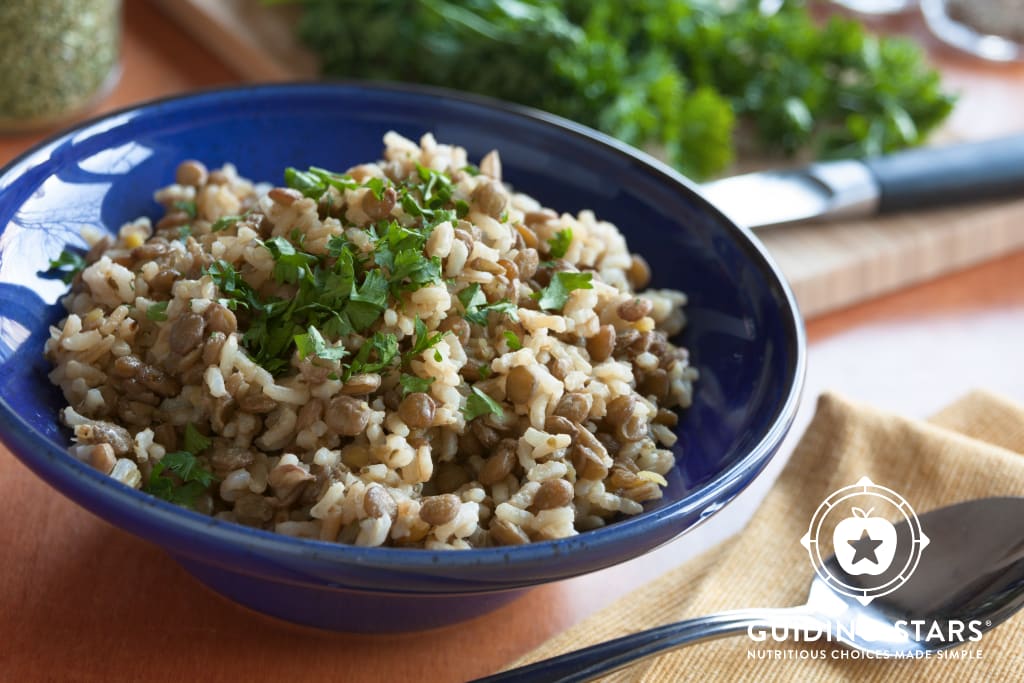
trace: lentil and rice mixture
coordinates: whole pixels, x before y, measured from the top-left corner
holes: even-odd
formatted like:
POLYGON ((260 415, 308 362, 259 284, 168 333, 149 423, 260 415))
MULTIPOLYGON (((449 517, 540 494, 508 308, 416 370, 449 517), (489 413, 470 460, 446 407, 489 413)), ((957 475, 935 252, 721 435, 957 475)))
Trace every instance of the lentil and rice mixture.
POLYGON ((586 211, 562 215, 504 186, 497 151, 470 165, 465 150, 424 135, 419 144, 389 132, 383 160, 338 172, 287 169, 285 187, 252 184, 229 165, 210 171, 196 160, 181 163, 174 183, 154 195, 167 211, 155 226, 145 217, 122 226, 117 237, 94 235, 64 304, 69 314, 52 332, 44 351, 69 405, 60 416, 75 435, 70 453, 124 483, 215 517, 296 536, 368 546, 471 548, 566 537, 642 511, 642 503, 661 497, 665 474, 674 466, 676 407, 689 405, 695 374, 684 351, 667 340, 683 327, 683 293, 647 289, 651 273, 642 257, 630 254, 618 228, 586 211))

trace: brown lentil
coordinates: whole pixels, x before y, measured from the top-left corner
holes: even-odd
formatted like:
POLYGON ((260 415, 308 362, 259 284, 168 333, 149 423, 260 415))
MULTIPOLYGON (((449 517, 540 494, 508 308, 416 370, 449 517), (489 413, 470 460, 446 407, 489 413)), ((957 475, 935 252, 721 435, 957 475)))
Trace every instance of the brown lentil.
POLYGON ((450 315, 441 322, 438 329, 452 333, 464 347, 469 342, 471 331, 469 323, 462 318, 454 315, 450 315))
POLYGON ((544 427, 544 431, 553 434, 567 434, 574 435, 578 428, 572 421, 564 417, 556 415, 547 416, 544 427))
POLYGON ((367 190, 363 195, 360 206, 369 219, 374 222, 382 220, 390 216, 391 212, 396 204, 397 196, 396 190, 391 186, 386 186, 382 192, 379 199, 372 190, 367 190))
MULTIPOLYGON (((607 474, 607 468, 604 464, 601 459, 592 449, 577 442, 570 448, 569 453, 570 459, 575 469, 578 478, 582 479, 598 481, 604 478, 607 474)), ((579 430, 582 432, 587 430, 579 430)))
POLYGON ((435 479, 435 484, 438 491, 442 493, 450 493, 455 491, 460 487, 470 481, 470 478, 464 467, 456 463, 448 462, 442 462, 437 467, 435 479))
POLYGON ((509 372, 506 382, 506 397, 512 402, 518 404, 524 404, 528 402, 533 393, 535 383, 535 379, 531 371, 525 366, 515 366, 509 372))
POLYGON ((189 312, 183 315, 175 322, 170 339, 170 350, 177 354, 185 354, 199 346, 202 341, 205 328, 205 321, 201 315, 189 312))
POLYGON ((378 518, 389 517, 394 519, 397 514, 397 504, 390 494, 388 494, 384 487, 379 484, 373 483, 368 486, 364 494, 363 503, 363 507, 366 513, 369 517, 378 518))
POLYGON ((602 325, 596 334, 586 340, 586 347, 591 360, 598 363, 603 362, 610 358, 615 350, 616 342, 616 334, 613 325, 602 325))
POLYGON ((652 423, 663 425, 672 428, 677 427, 679 417, 674 411, 663 408, 659 408, 655 417, 652 423))
POLYGON ((233 311, 219 303, 215 302, 208 307, 204 313, 204 317, 209 331, 221 333, 226 336, 231 334, 237 330, 237 319, 233 311))
POLYGON ((343 436, 355 436, 363 432, 369 422, 369 410, 366 403, 347 396, 343 395, 332 399, 327 409, 324 419, 329 428, 343 436))
POLYGON ((516 224, 515 227, 517 231, 522 238, 527 248, 536 250, 539 244, 538 238, 535 232, 531 228, 521 224, 516 224))
POLYGON ((470 196, 471 205, 479 211, 494 218, 498 218, 504 213, 509 199, 497 181, 489 180, 478 184, 470 196))
POLYGON ((637 254, 633 254, 631 258, 631 263, 629 268, 626 273, 628 281, 634 290, 641 290, 645 288, 649 285, 651 278, 651 271, 649 266, 644 258, 637 254))
POLYGON ((105 474, 109 474, 113 469, 117 459, 115 455, 113 447, 107 443, 99 443, 92 446, 89 452, 89 462, 92 467, 105 474))
POLYGON ((650 300, 638 297, 626 301, 620 304, 617 309, 617 313, 619 317, 628 322, 636 322, 640 320, 651 312, 653 306, 650 300))
POLYGON ((186 160, 179 164, 176 170, 176 182, 181 185, 199 187, 206 184, 208 177, 208 171, 205 165, 196 160, 186 160))
POLYGON ((399 405, 398 412, 399 416, 406 425, 415 429, 422 429, 430 427, 434 418, 436 407, 434 400, 424 392, 414 392, 406 396, 399 405))
POLYGON ((377 390, 381 384, 381 379, 380 375, 369 373, 360 374, 354 375, 342 386, 341 393, 352 396, 369 394, 377 390))
POLYGON ((623 395, 614 399, 608 404, 606 418, 607 422, 613 427, 617 427, 626 422, 635 411, 636 407, 636 399, 631 395, 623 395))
POLYGON ((570 392, 563 395, 558 404, 555 410, 555 414, 565 418, 573 423, 581 423, 588 417, 592 404, 592 400, 589 395, 579 392, 570 392))
POLYGON ((491 522, 489 532, 491 539, 498 545, 522 545, 530 542, 529 536, 518 526, 504 520, 496 519, 491 522))
POLYGON ((235 503, 233 510, 236 520, 240 523, 251 526, 259 526, 271 520, 274 514, 274 507, 268 499, 260 495, 252 493, 244 493, 235 503))
POLYGON ((282 206, 287 207, 291 206, 295 202, 303 198, 302 193, 297 190, 291 188, 275 187, 268 191, 267 196, 276 203, 282 206))
POLYGON ((503 480, 511 474, 518 462, 516 451, 516 441, 512 439, 503 439, 499 444, 493 455, 486 460, 478 475, 479 482, 486 486, 490 486, 503 480))
POLYGON ((432 526, 441 526, 454 520, 459 512, 461 502, 458 496, 449 493, 436 496, 427 497, 422 502, 419 513, 421 519, 432 526))
POLYGON ((567 506, 572 502, 574 495, 574 488, 569 482, 563 479, 550 479, 541 483, 533 501, 533 507, 537 510, 545 510, 559 508, 567 506))
POLYGON ((649 434, 649 429, 645 418, 639 413, 633 413, 626 420, 616 427, 615 434, 620 440, 631 442, 640 440, 649 434))

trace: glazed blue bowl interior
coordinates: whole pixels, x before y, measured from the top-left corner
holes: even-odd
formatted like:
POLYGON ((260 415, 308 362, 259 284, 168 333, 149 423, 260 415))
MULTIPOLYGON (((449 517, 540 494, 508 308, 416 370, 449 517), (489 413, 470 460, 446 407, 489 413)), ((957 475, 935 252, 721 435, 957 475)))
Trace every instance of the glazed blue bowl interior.
POLYGON ((651 159, 589 130, 537 112, 432 90, 353 84, 297 84, 223 90, 157 102, 102 118, 45 143, 10 165, 0 176, 0 428, 10 448, 52 486, 112 523, 165 547, 198 573, 240 573, 249 582, 376 592, 456 594, 502 591, 590 571, 633 557, 677 536, 727 503, 762 469, 777 448, 794 415, 803 374, 804 348, 802 327, 791 294, 757 241, 708 205, 686 180, 651 159), (209 519, 119 485, 67 456, 68 434, 56 421, 62 398, 46 379, 48 368, 41 352, 48 326, 60 319, 63 283, 40 273, 66 244, 83 245, 79 232, 88 225, 111 230, 140 215, 159 217, 152 191, 173 181, 175 166, 185 158, 198 158, 211 167, 232 161, 246 178, 281 183, 283 167, 315 165, 339 170, 381 157, 383 134, 390 129, 414 139, 430 130, 439 141, 461 144, 475 161, 494 148, 500 151, 506 182, 562 212, 588 208, 619 226, 632 249, 644 255, 653 269, 653 286, 680 289, 688 294, 688 326, 681 339, 701 374, 692 404, 679 423, 678 464, 664 498, 640 516, 568 539, 521 546, 458 552, 359 548, 293 539, 209 519))

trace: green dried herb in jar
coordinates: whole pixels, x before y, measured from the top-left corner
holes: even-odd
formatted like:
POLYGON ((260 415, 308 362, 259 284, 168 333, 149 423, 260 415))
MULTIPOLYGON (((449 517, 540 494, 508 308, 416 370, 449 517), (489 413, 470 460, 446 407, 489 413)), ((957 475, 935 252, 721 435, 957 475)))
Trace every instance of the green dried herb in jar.
POLYGON ((121 0, 0 0, 0 130, 17 131, 59 123, 90 106, 112 87, 118 76, 121 29, 121 0))

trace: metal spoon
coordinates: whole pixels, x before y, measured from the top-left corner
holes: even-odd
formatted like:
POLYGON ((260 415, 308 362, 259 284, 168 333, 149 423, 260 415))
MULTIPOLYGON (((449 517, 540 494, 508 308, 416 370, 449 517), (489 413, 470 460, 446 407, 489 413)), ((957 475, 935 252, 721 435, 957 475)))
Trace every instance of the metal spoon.
MULTIPOLYGON (((949 648, 980 638, 981 634, 1010 617, 1024 604, 1024 498, 986 498, 934 510, 918 517, 930 541, 909 581, 895 591, 864 605, 854 598, 836 592, 817 575, 812 581, 806 606, 729 611, 654 628, 481 679, 476 682, 570 683, 588 681, 655 655, 701 641, 748 633, 767 634, 819 634, 817 646, 829 639, 877 656, 914 656, 949 648)), ((834 555, 824 562, 828 569, 842 571, 834 555)), ((908 523, 897 525, 898 534, 908 534, 908 523)))

